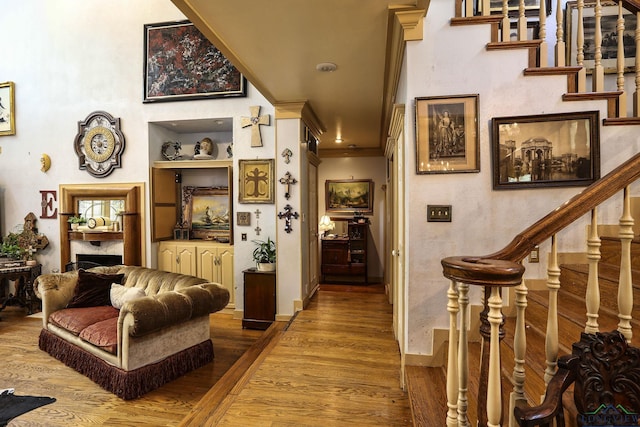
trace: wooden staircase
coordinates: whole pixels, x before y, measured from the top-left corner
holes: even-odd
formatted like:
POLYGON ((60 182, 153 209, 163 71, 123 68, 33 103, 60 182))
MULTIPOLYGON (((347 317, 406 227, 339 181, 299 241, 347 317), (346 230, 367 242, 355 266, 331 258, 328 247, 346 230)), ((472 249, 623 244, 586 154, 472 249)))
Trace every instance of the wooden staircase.
MULTIPOLYGON (((444 426, 447 405, 446 390, 446 367, 432 367, 406 366, 406 382, 411 405, 414 426, 444 426)), ((588 275, 588 264, 561 264, 558 316, 559 346, 559 355, 570 354, 572 344, 578 341, 585 326, 585 292, 588 275)), ((545 334, 549 304, 547 290, 528 291, 526 312, 527 344, 525 394, 530 405, 537 405, 545 391, 544 373, 545 369, 545 334)), ((616 295, 620 261, 620 239, 613 237, 601 237, 601 260, 599 266, 599 279, 601 294, 601 303, 598 321, 601 331, 615 330, 618 324, 616 295)), ((514 366, 514 318, 507 318, 504 325, 505 337, 501 343, 502 377, 503 396, 507 396, 514 386, 511 382, 514 366)), ((480 358, 480 343, 469 343, 469 410, 471 425, 475 425, 480 358)), ((640 312, 640 237, 632 240, 632 255, 634 290, 634 307, 639 307, 633 313, 640 312)), ((504 425, 508 425, 508 398, 504 397, 503 403, 504 425)), ((631 321, 634 329, 640 327, 640 314, 631 321)), ((640 337, 637 333, 632 340, 632 345, 640 347, 640 337)), ((571 415, 570 395, 565 400, 565 406, 571 415)))

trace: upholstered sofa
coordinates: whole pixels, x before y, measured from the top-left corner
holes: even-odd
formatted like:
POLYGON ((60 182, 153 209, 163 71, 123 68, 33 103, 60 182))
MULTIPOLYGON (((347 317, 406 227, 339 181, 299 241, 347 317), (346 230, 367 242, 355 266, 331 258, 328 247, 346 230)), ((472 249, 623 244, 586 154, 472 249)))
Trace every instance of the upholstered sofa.
POLYGON ((200 278, 134 266, 104 266, 85 270, 40 275, 34 283, 35 293, 42 299, 43 327, 39 340, 39 348, 91 379, 105 389, 126 400, 136 398, 213 360, 213 345, 210 338, 210 314, 223 309, 229 301, 229 292, 220 285, 200 278))

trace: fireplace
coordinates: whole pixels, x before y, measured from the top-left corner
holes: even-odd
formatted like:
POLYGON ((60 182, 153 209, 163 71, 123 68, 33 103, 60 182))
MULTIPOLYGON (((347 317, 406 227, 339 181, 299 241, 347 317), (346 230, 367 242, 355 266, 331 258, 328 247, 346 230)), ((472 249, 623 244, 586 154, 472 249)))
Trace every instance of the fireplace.
POLYGON ((92 254, 76 254, 76 262, 88 261, 102 265, 107 266, 119 265, 122 264, 122 255, 114 255, 92 254))

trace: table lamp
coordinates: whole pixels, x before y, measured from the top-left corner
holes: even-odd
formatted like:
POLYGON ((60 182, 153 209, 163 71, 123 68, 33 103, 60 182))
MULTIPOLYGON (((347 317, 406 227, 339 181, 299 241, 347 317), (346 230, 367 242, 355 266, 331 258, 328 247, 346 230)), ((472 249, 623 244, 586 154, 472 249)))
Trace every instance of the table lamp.
POLYGON ((331 220, 329 216, 325 215, 323 215, 319 223, 319 230, 323 232, 323 236, 326 236, 327 231, 333 230, 335 227, 335 223, 331 220))

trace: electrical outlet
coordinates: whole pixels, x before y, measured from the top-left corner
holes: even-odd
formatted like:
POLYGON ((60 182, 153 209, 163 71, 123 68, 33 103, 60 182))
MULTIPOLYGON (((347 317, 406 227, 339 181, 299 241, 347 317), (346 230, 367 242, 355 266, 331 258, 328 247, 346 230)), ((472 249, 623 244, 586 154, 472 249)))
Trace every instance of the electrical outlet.
POLYGON ((241 236, 241 240, 243 241, 247 241, 247 235, 246 233, 242 233, 241 236))
POLYGON ((537 246, 533 248, 529 255, 528 259, 529 263, 539 263, 539 247, 537 246))
POLYGON ((452 205, 427 205, 427 222, 451 222, 451 217, 452 205))

